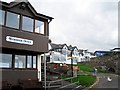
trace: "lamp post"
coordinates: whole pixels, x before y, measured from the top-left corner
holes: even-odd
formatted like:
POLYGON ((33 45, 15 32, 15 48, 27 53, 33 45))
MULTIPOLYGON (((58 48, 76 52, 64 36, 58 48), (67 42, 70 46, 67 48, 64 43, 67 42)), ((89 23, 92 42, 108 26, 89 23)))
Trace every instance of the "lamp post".
POLYGON ((72 57, 73 49, 71 49, 71 55, 70 53, 71 61, 71 74, 73 78, 73 58, 72 57))

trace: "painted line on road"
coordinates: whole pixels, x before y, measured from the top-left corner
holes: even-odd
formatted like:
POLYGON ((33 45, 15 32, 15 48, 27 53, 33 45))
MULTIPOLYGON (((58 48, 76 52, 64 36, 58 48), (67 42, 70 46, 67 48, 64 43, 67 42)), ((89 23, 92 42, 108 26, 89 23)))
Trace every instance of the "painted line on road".
POLYGON ((97 83, 98 84, 100 77, 97 77, 97 79, 95 83, 88 88, 90 88, 94 87, 97 83))
POLYGON ((95 83, 89 87, 84 88, 83 90, 90 90, 88 89, 92 88, 97 84, 98 84, 100 77, 97 76, 97 79, 95 83))

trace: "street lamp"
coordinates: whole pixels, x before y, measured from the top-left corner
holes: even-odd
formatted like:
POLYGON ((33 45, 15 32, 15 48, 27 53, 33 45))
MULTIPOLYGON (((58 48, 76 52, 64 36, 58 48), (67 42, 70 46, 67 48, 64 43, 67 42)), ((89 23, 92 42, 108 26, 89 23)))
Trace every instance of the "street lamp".
POLYGON ((71 74, 73 78, 73 58, 72 57, 73 49, 71 49, 71 55, 70 53, 71 61, 71 74))

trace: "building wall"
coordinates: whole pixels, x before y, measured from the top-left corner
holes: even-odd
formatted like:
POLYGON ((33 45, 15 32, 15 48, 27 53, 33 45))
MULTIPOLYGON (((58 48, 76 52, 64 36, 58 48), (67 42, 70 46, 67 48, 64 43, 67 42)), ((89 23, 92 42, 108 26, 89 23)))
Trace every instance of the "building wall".
POLYGON ((2 35, 2 46, 0 46, 1 47, 14 49, 23 50, 32 51, 41 53, 39 52, 43 53, 41 52, 47 52, 48 50, 48 37, 41 35, 39 35, 31 33, 22 32, 14 30, 7 30, 7 28, 5 29, 6 28, 2 28, 2 32, 0 32, 0 35, 2 35), (33 40, 33 45, 28 45, 15 43, 6 41, 6 36, 10 36, 26 39, 33 40))
POLYGON ((19 70, 15 69, 17 70, 8 69, 0 69, 0 73, 1 71, 2 70, 2 80, 7 81, 11 83, 13 84, 11 85, 15 85, 19 83, 17 82, 21 79, 35 79, 35 76, 37 80, 37 70, 19 70))

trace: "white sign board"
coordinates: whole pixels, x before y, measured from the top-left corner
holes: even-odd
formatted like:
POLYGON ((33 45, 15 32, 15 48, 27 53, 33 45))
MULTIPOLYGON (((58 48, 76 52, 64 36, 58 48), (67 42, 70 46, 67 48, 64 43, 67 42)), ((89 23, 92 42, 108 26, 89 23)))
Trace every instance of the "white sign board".
POLYGON ((25 39, 16 37, 10 36, 6 36, 6 41, 16 43, 22 44, 33 45, 33 40, 25 39))

